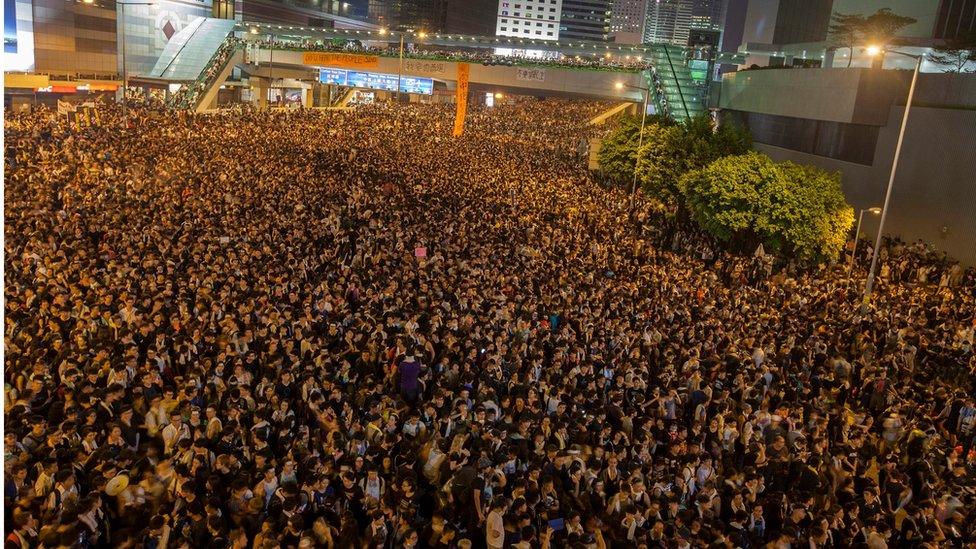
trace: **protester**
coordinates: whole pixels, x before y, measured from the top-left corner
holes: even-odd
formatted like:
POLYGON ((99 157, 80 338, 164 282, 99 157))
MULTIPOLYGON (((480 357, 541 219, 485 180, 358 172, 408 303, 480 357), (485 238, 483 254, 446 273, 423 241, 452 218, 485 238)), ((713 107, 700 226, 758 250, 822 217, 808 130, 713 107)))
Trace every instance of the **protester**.
POLYGON ((953 547, 976 543, 974 353, 976 274, 920 246, 887 242, 874 300, 865 312, 845 265, 808 266, 734 255, 662 214, 648 201, 600 186, 589 177, 579 143, 597 132, 586 123, 610 104, 532 99, 469 111, 463 137, 452 138, 452 105, 374 105, 346 111, 244 112, 204 115, 131 109, 127 123, 112 106, 101 107, 100 123, 80 129, 49 112, 9 113, 5 123, 5 504, 7 547, 789 547, 953 547))

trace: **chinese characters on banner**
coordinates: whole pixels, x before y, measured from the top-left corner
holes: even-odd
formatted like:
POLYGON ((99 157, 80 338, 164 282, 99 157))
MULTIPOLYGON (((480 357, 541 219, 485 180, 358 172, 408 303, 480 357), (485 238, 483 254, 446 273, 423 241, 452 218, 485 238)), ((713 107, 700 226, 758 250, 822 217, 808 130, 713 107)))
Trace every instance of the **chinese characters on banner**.
POLYGON ((374 69, 378 67, 378 56, 370 55, 318 52, 304 52, 302 55, 302 63, 306 65, 333 66, 331 67, 358 69, 374 69))
POLYGON ((408 60, 410 59, 404 61, 404 71, 408 72, 435 75, 441 75, 446 73, 446 67, 445 63, 441 62, 421 60, 408 60))
POLYGON ((463 132, 464 120, 466 112, 466 108, 469 85, 470 65, 466 63, 457 63, 456 114, 453 132, 453 137, 460 137, 463 132))
POLYGON ((543 82, 545 81, 546 73, 545 69, 527 68, 518 68, 516 76, 516 80, 526 81, 543 82))

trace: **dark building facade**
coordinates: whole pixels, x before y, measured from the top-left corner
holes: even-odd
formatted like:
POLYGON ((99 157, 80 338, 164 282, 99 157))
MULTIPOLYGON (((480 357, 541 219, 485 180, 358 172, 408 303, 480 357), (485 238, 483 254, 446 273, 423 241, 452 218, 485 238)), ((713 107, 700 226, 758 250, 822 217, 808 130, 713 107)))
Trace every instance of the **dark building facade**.
POLYGON ((446 29, 448 0, 369 0, 368 13, 369 21, 378 25, 392 29, 405 29, 429 32, 440 32, 446 29))
POLYGON ((822 41, 826 39, 832 11, 833 0, 779 0, 779 10, 773 35, 772 44, 784 44, 822 41))
POLYGON ((976 32, 976 0, 942 0, 938 13, 933 38, 942 39, 952 39, 963 36, 968 33, 976 32))
POLYGON ((560 21, 559 40, 582 40, 605 41, 609 40, 610 34, 611 0, 563 0, 560 21))
POLYGON ((488 36, 493 35, 495 31, 498 2, 494 0, 447 0, 446 25, 442 32, 463 34, 467 35, 488 36))

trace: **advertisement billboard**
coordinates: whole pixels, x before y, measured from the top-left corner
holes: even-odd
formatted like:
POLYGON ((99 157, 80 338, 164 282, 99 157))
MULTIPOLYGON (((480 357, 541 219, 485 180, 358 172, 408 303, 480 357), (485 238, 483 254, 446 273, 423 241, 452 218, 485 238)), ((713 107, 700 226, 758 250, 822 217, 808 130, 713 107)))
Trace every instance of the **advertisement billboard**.
POLYGON ((347 86, 348 71, 340 69, 328 69, 324 68, 320 70, 320 82, 326 84, 347 86))
MULTIPOLYGON (((320 72, 320 83, 381 90, 396 91, 397 87, 398 76, 394 74, 377 73, 358 71, 349 71, 341 69, 330 69, 322 68, 320 72)), ((405 75, 399 78, 400 84, 400 91, 405 93, 433 95, 433 80, 429 78, 410 76, 405 75)))
POLYGON ((34 47, 32 5, 31 0, 4 0, 4 36, 3 67, 4 71, 30 71, 34 69, 34 47))

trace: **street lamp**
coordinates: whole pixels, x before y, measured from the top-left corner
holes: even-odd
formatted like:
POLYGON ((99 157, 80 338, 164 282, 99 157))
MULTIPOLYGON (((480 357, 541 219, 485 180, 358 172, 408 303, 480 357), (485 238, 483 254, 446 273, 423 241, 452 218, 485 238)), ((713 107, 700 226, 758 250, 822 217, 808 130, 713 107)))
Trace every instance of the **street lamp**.
MULTIPOLYGON (((404 40, 405 32, 400 30, 399 59, 399 63, 397 83, 397 88, 396 92, 398 100, 402 99, 401 83, 403 70, 404 48, 404 40)), ((427 33, 423 31, 419 31, 416 35, 419 39, 423 39, 427 37, 427 33)), ((381 35, 386 33, 384 28, 380 30, 381 35)))
POLYGON ((866 51, 871 55, 876 55, 886 53, 894 53, 915 59, 915 66, 909 90, 895 151, 889 179, 887 186, 876 238, 875 246, 863 296, 863 305, 867 306, 870 300, 874 284, 875 276, 885 222, 888 213, 891 194, 904 137, 911 106, 923 57, 922 55, 914 55, 894 50, 885 50, 878 46, 869 46, 866 51))
POLYGON ((880 214, 883 210, 879 207, 873 207, 865 209, 861 209, 859 213, 854 239, 854 243, 851 254, 851 258, 849 264, 848 281, 850 281, 851 276, 856 253, 857 246, 863 217, 863 213, 868 212, 875 215, 880 214))
POLYGON ((400 35, 399 50, 399 62, 397 84, 396 96, 398 102, 402 102, 401 85, 402 74, 403 70, 404 48, 404 33, 401 29, 400 35))
MULTIPOLYGON (((126 42, 125 38, 126 32, 124 7, 128 5, 135 6, 151 6, 156 2, 117 2, 115 3, 120 7, 119 14, 122 23, 121 46, 123 77, 123 97, 122 102, 123 114, 123 118, 127 120, 127 75, 126 52, 126 42)), ((87 1, 84 3, 93 3, 87 1)))
POLYGON ((641 90, 643 93, 643 107, 641 119, 641 125, 639 135, 639 139, 638 148, 635 155, 635 162, 632 186, 630 193, 632 195, 636 193, 637 179, 637 166, 639 155, 639 151, 642 146, 644 129, 645 125, 648 100, 649 96, 649 89, 644 87, 631 85, 619 81, 615 83, 615 89, 622 90, 625 88, 631 88, 641 90))

